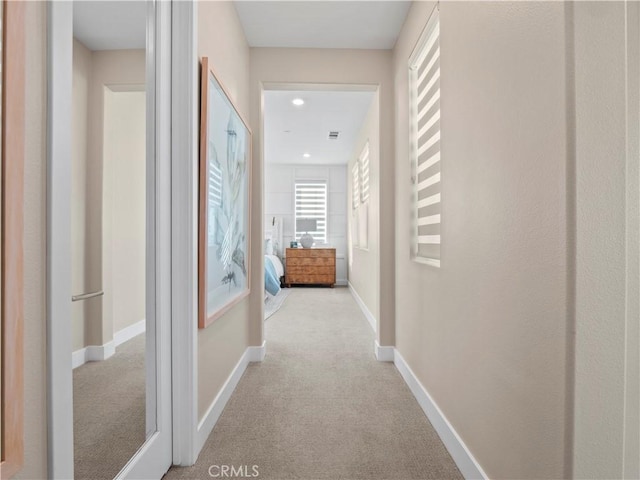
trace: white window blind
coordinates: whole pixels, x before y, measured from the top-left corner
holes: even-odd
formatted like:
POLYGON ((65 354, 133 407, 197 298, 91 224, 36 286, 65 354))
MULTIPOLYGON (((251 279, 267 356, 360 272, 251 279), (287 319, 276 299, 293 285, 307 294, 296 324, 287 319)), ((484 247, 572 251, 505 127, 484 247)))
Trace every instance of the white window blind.
POLYGON ((439 17, 437 7, 431 16, 419 41, 409 61, 411 128, 411 149, 413 194, 412 198, 413 208, 413 237, 412 254, 414 259, 437 266, 440 266, 441 222, 441 184, 440 115, 440 66, 439 17))
POLYGON ((217 227, 216 222, 216 211, 222 207, 222 171, 218 163, 210 160, 209 167, 209 174, 208 183, 209 181, 208 196, 209 209, 208 228, 209 233, 208 237, 209 241, 209 246, 213 246, 215 242, 216 231, 217 227))
POLYGON ((309 233, 314 239, 316 243, 327 243, 327 183, 319 181, 311 181, 307 182, 297 181, 295 184, 295 210, 296 240, 305 233, 309 233), (298 228, 299 220, 304 219, 312 219, 316 221, 316 230, 300 231, 298 228))
POLYGON ((352 207, 354 210, 357 209, 360 204, 360 185, 359 166, 356 161, 352 169, 352 207))
POLYGON ((210 206, 215 207, 222 207, 222 171, 220 167, 217 163, 210 162, 209 179, 209 198, 210 206))
POLYGON ((369 196, 369 143, 367 142, 359 158, 360 172, 360 180, 361 184, 360 191, 362 203, 368 202, 369 196))

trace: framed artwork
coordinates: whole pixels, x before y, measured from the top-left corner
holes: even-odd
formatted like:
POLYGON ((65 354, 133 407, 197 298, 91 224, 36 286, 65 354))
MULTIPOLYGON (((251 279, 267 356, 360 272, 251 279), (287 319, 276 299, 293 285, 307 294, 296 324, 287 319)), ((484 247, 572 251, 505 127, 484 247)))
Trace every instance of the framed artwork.
POLYGON ((205 328, 249 294, 249 284, 250 259, 249 255, 251 131, 211 68, 207 57, 203 57, 201 80, 201 116, 199 182, 199 313, 198 328, 205 328))

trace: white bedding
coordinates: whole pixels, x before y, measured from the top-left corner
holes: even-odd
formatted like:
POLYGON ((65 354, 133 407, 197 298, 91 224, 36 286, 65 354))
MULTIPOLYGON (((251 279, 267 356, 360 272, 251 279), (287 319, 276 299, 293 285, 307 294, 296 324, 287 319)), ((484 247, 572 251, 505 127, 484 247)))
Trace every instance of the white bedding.
POLYGON ((274 255, 265 255, 265 257, 271 259, 272 262, 276 271, 278 278, 284 276, 284 267, 279 257, 278 257, 274 255))

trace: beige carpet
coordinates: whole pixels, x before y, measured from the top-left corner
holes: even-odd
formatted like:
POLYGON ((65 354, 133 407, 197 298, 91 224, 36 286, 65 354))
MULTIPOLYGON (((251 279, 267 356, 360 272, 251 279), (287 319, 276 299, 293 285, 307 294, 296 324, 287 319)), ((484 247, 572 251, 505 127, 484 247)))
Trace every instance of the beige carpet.
MULTIPOLYGON (((165 478, 209 479, 210 465, 248 466, 250 476, 252 465, 257 466, 260 480, 313 479, 402 479, 458 479, 462 477, 442 443, 394 366, 376 361, 373 354, 373 332, 346 288, 329 289, 294 289, 282 308, 266 322, 267 356, 263 363, 249 366, 194 466, 186 468, 172 468, 165 478)), ((217 466, 210 473, 220 473, 217 466)))
POLYGON ((102 362, 90 362, 73 370, 74 410, 74 466, 76 479, 113 479, 145 441, 145 335, 140 335, 116 348, 116 355, 102 362))

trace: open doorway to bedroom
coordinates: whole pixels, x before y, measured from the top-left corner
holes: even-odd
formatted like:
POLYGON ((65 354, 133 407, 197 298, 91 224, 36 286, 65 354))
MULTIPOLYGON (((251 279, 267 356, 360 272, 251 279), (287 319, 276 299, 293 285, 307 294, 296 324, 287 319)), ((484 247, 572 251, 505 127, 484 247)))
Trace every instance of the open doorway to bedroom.
POLYGON ((280 309, 292 288, 327 286, 332 287, 348 287, 354 258, 371 264, 373 270, 378 261, 365 258, 376 253, 369 251, 369 239, 374 233, 378 209, 369 206, 377 200, 377 188, 371 186, 378 179, 378 94, 375 87, 339 85, 331 86, 292 86, 264 90, 264 137, 263 150, 264 172, 264 197, 265 321, 280 309))

